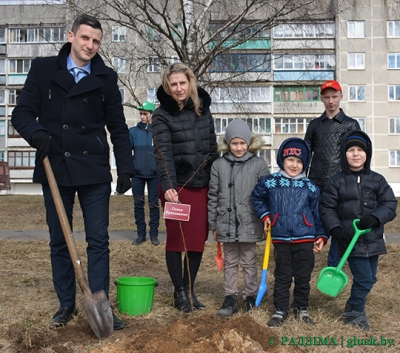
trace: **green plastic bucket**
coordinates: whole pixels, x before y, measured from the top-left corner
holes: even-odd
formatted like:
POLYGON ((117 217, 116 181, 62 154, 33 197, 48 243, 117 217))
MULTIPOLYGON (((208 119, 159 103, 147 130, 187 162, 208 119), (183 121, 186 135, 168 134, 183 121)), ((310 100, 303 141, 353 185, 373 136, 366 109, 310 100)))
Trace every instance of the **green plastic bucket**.
POLYGON ((115 283, 117 286, 117 299, 119 311, 133 316, 149 313, 152 308, 154 300, 154 289, 157 283, 157 282, 154 278, 142 277, 124 277, 116 279, 115 283))

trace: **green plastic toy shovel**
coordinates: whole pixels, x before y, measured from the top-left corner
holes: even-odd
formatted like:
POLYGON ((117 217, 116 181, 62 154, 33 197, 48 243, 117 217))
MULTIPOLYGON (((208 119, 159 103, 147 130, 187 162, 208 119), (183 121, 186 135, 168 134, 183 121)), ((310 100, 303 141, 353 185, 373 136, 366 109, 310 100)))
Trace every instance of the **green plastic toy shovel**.
POLYGON ((360 219, 355 219, 353 222, 354 235, 349 245, 339 263, 337 267, 326 267, 322 269, 319 275, 317 283, 317 287, 321 292, 330 296, 335 297, 345 288, 348 283, 348 278, 346 274, 342 270, 342 269, 355 245, 359 237, 364 234, 369 233, 372 229, 367 229, 361 230, 357 228, 357 224, 359 223, 360 219))

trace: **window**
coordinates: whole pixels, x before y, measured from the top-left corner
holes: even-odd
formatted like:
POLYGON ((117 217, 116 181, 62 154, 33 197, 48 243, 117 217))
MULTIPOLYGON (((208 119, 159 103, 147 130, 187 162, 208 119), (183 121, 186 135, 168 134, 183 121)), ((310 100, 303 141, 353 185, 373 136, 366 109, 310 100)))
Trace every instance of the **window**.
POLYGON ((363 53, 349 53, 348 56, 348 69, 352 69, 357 70, 365 69, 365 54, 363 53))
POLYGON ((9 99, 8 101, 9 105, 16 105, 17 103, 17 98, 18 96, 21 92, 21 90, 10 89, 9 91, 8 98, 9 99))
POLYGON ((270 54, 259 54, 251 53, 247 54, 243 53, 241 54, 225 54, 217 56, 211 64, 209 70, 213 72, 238 72, 236 71, 244 72, 248 71, 255 72, 270 72, 271 70, 270 64, 271 58, 270 54))
POLYGON ((390 150, 389 153, 389 167, 400 167, 400 150, 390 150))
POLYGON ((4 120, 0 120, 0 136, 5 136, 6 134, 6 121, 4 120))
POLYGON ((305 133, 308 125, 311 120, 311 118, 275 118, 275 133, 305 133))
POLYGON ((180 57, 176 55, 172 55, 174 56, 171 56, 171 64, 177 63, 181 62, 179 58, 180 57))
POLYGON ((317 55, 274 55, 274 69, 277 70, 333 70, 335 66, 335 55, 319 54, 317 55))
POLYGON ((63 42, 64 40, 64 27, 53 27, 49 28, 44 28, 40 30, 40 41, 43 42, 63 42))
POLYGON ((124 26, 112 26, 112 41, 115 42, 125 42, 126 40, 126 27, 124 26))
POLYGON ((148 26, 147 28, 147 32, 149 41, 153 42, 158 41, 160 41, 160 36, 156 29, 155 29, 152 27, 148 26))
POLYGON ((9 73, 28 73, 30 68, 31 62, 33 60, 29 59, 9 59, 9 73))
POLYGON ((4 150, 0 150, 0 161, 5 161, 5 151, 4 150))
POLYGON ((364 101, 366 100, 365 95, 365 86, 362 85, 358 86, 354 86, 350 85, 349 88, 349 101, 364 101))
POLYGON ((8 137, 11 138, 19 138, 21 137, 17 131, 12 125, 10 120, 8 120, 8 137))
POLYGON ((8 154, 8 162, 10 169, 18 167, 19 168, 34 168, 35 166, 35 156, 36 152, 34 151, 9 151, 8 154))
POLYGON ((126 59, 122 58, 120 58, 114 57, 112 60, 112 64, 115 69, 118 73, 125 73, 126 71, 126 59))
MULTIPOLYGON (((271 132, 271 118, 265 118, 261 117, 257 118, 246 118, 240 117, 246 121, 250 129, 254 133, 258 133, 263 134, 271 132)), ((238 116, 230 116, 228 117, 218 117, 214 118, 215 130, 217 134, 221 134, 225 133, 227 125, 233 120, 239 118, 238 116)))
POLYGON ((160 72, 161 70, 160 66, 159 65, 159 58, 156 56, 149 56, 149 64, 147 70, 147 72, 160 72))
POLYGON ((123 103, 125 103, 125 88, 119 88, 121 96, 122 102, 123 103))
POLYGON ((250 37, 256 39, 266 38, 270 38, 270 29, 266 28, 266 24, 262 24, 242 23, 238 25, 233 25, 233 23, 231 27, 224 28, 228 23, 211 23, 210 26, 210 35, 216 37, 212 40, 224 40, 228 39, 233 40, 238 40, 242 38, 248 38, 250 37))
POLYGON ((400 117, 390 117, 389 120, 389 134, 400 134, 400 117))
POLYGON ((389 101, 400 101, 400 85, 389 85, 389 101))
POLYGON ((335 38, 335 23, 321 23, 319 24, 281 24, 274 28, 274 37, 277 38, 335 38))
POLYGON ((389 53, 388 56, 388 69, 400 69, 400 53, 389 53))
POLYGON ((5 33, 6 29, 4 28, 0 28, 0 43, 6 43, 5 37, 5 33))
POLYGON ((388 21, 387 30, 388 31, 388 35, 386 35, 390 38, 391 37, 400 37, 400 21, 388 21))
POLYGON ((320 101, 319 91, 319 87, 275 87, 274 90, 274 101, 279 102, 289 101, 298 102, 320 101))
POLYGON ((149 88, 151 89, 147 89, 147 100, 150 102, 155 103, 153 104, 159 103, 156 93, 157 93, 157 88, 149 88))
POLYGON ((347 37, 350 38, 365 38, 365 22, 363 21, 348 21, 347 26, 347 37))
POLYGON ((0 59, 0 74, 5 74, 5 59, 0 59))
POLYGON ((176 23, 178 24, 174 24, 174 26, 176 30, 172 32, 173 36, 173 39, 176 41, 182 40, 181 39, 183 35, 183 31, 182 24, 180 23, 176 23))
POLYGON ((5 90, 0 90, 0 116, 6 116, 5 98, 5 90))
POLYGON ((217 87, 213 90, 211 94, 212 100, 215 103, 262 103, 271 102, 270 86, 251 86, 249 87, 237 87, 221 88, 217 87))
POLYGON ((362 131, 366 132, 366 118, 364 117, 354 117, 355 120, 357 120, 359 124, 362 131))

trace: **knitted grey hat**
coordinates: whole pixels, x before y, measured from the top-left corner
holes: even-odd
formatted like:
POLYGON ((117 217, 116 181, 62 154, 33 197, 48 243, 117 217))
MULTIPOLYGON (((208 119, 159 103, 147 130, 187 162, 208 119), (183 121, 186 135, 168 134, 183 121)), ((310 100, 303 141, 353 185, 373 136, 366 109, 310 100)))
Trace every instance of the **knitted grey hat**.
POLYGON ((244 121, 240 119, 235 119, 229 123, 226 129, 225 139, 229 146, 230 141, 235 137, 242 138, 249 146, 252 135, 252 134, 247 123, 244 121))

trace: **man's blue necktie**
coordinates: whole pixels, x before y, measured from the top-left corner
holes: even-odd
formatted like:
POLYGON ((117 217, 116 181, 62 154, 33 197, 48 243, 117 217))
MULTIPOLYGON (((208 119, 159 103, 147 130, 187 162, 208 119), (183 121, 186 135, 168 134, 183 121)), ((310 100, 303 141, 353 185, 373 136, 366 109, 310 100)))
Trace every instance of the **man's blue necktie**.
POLYGON ((70 70, 72 73, 74 77, 76 83, 81 79, 89 74, 88 73, 86 70, 76 67, 75 67, 70 70))

